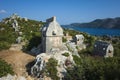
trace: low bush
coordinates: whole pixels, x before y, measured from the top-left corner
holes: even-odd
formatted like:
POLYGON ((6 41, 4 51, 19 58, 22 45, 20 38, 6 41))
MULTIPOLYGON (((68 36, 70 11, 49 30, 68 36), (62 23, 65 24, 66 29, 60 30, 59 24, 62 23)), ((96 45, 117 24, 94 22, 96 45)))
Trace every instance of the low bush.
POLYGON ((76 64, 76 66, 72 69, 68 69, 65 77, 64 80, 120 80, 120 75, 119 77, 120 73, 120 68, 119 70, 120 64, 120 58, 118 57, 108 58, 94 57, 88 56, 90 57, 78 58, 77 56, 73 56, 74 60, 76 64))
POLYGON ((8 74, 14 74, 13 69, 10 64, 9 64, 3 60, 1 58, 0 60, 0 77, 5 76, 8 74))
POLYGON ((47 72, 45 72, 49 74, 47 75, 52 78, 54 80, 59 80, 59 77, 57 75, 57 69, 56 68, 57 64, 57 60, 53 59, 55 58, 50 58, 48 62, 46 64, 46 68, 47 72))
POLYGON ((70 54, 66 52, 61 55, 68 57, 69 55, 70 54))

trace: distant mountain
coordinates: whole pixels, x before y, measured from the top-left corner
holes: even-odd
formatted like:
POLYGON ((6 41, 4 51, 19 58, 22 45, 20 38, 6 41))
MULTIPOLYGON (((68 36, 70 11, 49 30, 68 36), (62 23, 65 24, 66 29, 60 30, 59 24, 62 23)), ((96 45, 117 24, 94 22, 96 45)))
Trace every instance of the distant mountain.
POLYGON ((88 27, 97 28, 101 28, 114 29, 112 28, 116 29, 114 28, 119 29, 120 29, 120 17, 116 17, 118 18, 111 18, 101 19, 97 19, 91 22, 87 23, 73 23, 69 25, 71 26, 75 27, 74 26, 82 27, 86 27, 90 28, 88 27))

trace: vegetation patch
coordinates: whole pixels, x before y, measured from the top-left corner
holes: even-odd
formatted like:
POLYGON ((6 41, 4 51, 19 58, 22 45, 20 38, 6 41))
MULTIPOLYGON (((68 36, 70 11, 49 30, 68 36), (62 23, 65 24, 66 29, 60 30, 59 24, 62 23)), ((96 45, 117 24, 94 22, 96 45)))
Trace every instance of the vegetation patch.
POLYGON ((53 58, 50 58, 46 64, 46 72, 47 76, 51 77, 53 80, 59 80, 59 77, 57 75, 57 71, 56 67, 58 62, 56 62, 58 61, 53 58))
POLYGON ((30 39, 28 45, 27 43, 26 50, 30 51, 28 50, 30 50, 34 47, 37 47, 41 42, 41 37, 37 36, 34 36, 34 37, 30 39))
POLYGON ((67 42, 67 39, 63 37, 62 36, 62 41, 65 42, 67 42))
POLYGON ((120 71, 119 66, 120 68, 120 61, 119 63, 120 58, 118 57, 109 58, 93 57, 89 56, 85 57, 82 57, 81 59, 76 56, 73 56, 74 60, 77 65, 72 69, 68 69, 65 77, 64 80, 120 80, 120 76, 118 75, 120 75, 120 71))
POLYGON ((2 50, 9 49, 11 45, 11 44, 15 44, 16 42, 17 37, 20 36, 19 33, 20 32, 22 32, 21 38, 22 37, 24 42, 26 42, 26 45, 24 46, 26 50, 30 50, 32 47, 36 47, 38 44, 39 41, 40 43, 40 39, 41 35, 39 29, 40 31, 40 27, 45 23, 42 22, 28 19, 28 21, 25 21, 24 18, 18 18, 14 19, 18 22, 19 27, 20 25, 19 32, 15 32, 14 27, 13 29, 12 25, 14 21, 13 18, 11 21, 7 21, 11 19, 10 18, 5 18, 4 21, 3 23, 2 21, 0 23, 0 51, 2 50), (4 22, 8 22, 6 23, 4 23, 4 22))
POLYGON ((69 55, 70 54, 66 52, 61 55, 68 57, 69 55))
POLYGON ((3 60, 1 58, 0 60, 0 77, 5 76, 8 74, 14 74, 13 69, 10 64, 9 64, 3 60))

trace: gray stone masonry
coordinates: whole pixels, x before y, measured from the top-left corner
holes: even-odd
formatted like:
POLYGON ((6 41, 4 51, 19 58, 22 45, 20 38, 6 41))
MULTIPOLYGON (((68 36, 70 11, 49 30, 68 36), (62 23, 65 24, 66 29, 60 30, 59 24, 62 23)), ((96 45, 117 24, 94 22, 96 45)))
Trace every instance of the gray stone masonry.
POLYGON ((94 55, 102 56, 107 57, 113 57, 114 49, 112 45, 112 44, 109 43, 104 41, 96 41, 94 45, 94 50, 93 51, 94 55))
POLYGON ((63 29, 62 28, 56 20, 56 17, 52 17, 52 18, 46 20, 46 24, 42 27, 42 49, 43 51, 41 52, 50 53, 53 48, 56 48, 61 49, 63 45, 62 41, 63 33, 63 29))

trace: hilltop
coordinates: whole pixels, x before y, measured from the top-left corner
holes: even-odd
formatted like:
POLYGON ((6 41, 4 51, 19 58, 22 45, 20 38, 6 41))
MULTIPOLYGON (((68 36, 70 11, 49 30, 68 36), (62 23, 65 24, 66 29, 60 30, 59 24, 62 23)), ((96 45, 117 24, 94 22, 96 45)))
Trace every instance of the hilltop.
POLYGON ((94 28, 100 28, 113 29, 120 29, 120 17, 115 17, 117 18, 111 18, 101 19, 97 19, 91 22, 85 23, 73 23, 69 25, 73 26, 81 27, 94 28))
MULTIPOLYGON (((5 65, 5 66, 4 70, 1 66, 0 69, 0 71, 2 70, 4 72, 1 72, 0 73, 0 77, 4 75, 7 75, 7 73, 11 73, 12 71, 12 69, 17 76, 15 77, 22 76, 27 76, 26 73, 27 75, 26 69, 27 71, 26 66, 29 62, 33 61, 35 57, 25 52, 22 51, 29 51, 33 46, 37 46, 40 42, 40 27, 45 23, 41 21, 32 20, 27 18, 20 17, 19 15, 15 14, 14 14, 12 15, 11 16, 4 19, 0 22, 0 61, 1 61, 0 64, 5 65), (9 65, 6 65, 4 64, 8 64, 6 63, 11 64, 9 65), (6 60, 2 62, 1 60, 2 60, 6 60), (10 65, 12 66, 10 68, 10 65), (7 68, 9 69, 6 69, 7 68)), ((11 77, 9 76, 8 76, 9 78, 11 77)))
MULTIPOLYGON (((36 45, 37 41, 35 44, 29 44, 29 41, 34 38, 35 39, 39 39, 40 37, 40 28, 44 23, 45 22, 33 20, 25 18, 23 18, 16 14, 11 15, 10 17, 3 19, 0 23, 0 50, 7 49, 9 49, 12 43, 13 44, 20 42, 25 42, 26 45, 24 45, 25 49, 27 45, 36 45)), ((29 46, 28 50, 29 49, 32 47, 30 46, 29 46)))

